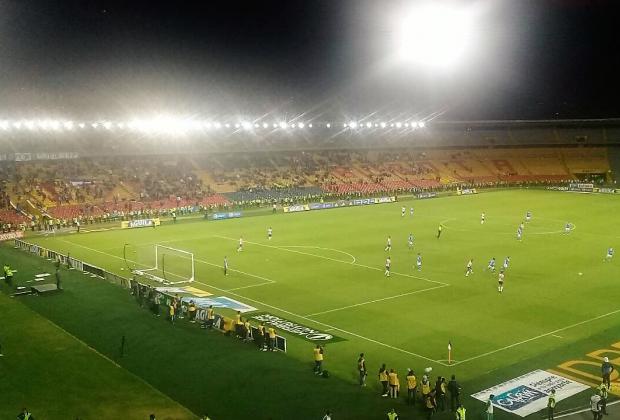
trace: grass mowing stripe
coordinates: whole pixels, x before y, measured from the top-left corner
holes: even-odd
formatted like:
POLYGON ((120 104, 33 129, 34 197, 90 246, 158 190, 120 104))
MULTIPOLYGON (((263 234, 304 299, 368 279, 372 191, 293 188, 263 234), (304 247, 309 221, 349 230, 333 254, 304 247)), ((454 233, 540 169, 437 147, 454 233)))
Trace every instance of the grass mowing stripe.
MULTIPOLYGON (((271 308, 289 315, 315 323, 322 326, 327 327, 381 346, 388 348, 435 363, 445 366, 450 366, 443 362, 403 349, 363 336, 353 332, 342 329, 332 325, 327 324, 299 314, 294 313, 289 311, 251 298, 238 294, 226 289, 222 289, 198 280, 194 280, 194 282, 199 283, 216 290, 227 293, 258 304, 267 307, 271 308)), ((68 241, 62 239, 62 241, 114 258, 123 260, 125 260, 121 257, 68 241)), ((134 263, 136 261, 127 260, 134 263)), ((194 260, 198 262, 202 260, 194 260)))
MULTIPOLYGON (((329 257, 298 251, 293 249, 289 249, 284 246, 276 246, 268 245, 260 243, 248 241, 243 241, 246 243, 279 250, 296 253, 332 261, 343 264, 351 265, 374 270, 377 271, 383 271, 383 269, 381 268, 369 266, 355 262, 348 262, 336 259, 329 257)), ((449 286, 449 284, 442 282, 428 279, 424 277, 421 277, 408 274, 391 271, 391 275, 392 274, 420 280, 432 283, 444 285, 445 286, 449 286)), ((217 235, 212 236, 215 237, 232 241, 237 241, 236 239, 228 237, 217 235)))
POLYGON ((465 363, 496 353, 521 345, 532 341, 564 331, 568 329, 601 319, 617 313, 620 313, 620 309, 618 309, 613 311, 582 321, 572 324, 568 326, 557 329, 547 333, 541 334, 537 336, 524 340, 514 343, 510 345, 474 356, 455 363, 452 365, 457 365, 465 363))
POLYGON ((424 289, 408 292, 396 295, 372 300, 355 304, 314 313, 305 316, 316 316, 348 309, 374 303, 390 300, 421 293, 445 287, 449 285, 440 285, 424 289))

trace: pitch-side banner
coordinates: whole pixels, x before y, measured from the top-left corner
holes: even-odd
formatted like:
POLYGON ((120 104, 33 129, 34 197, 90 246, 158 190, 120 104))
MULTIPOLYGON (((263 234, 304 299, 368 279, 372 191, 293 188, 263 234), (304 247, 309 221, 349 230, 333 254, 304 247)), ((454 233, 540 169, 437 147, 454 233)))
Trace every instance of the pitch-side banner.
POLYGON ((505 411, 524 417, 534 413, 538 412, 546 407, 551 390, 555 390, 556 394, 556 401, 560 401, 587 389, 587 386, 569 379, 541 370, 537 370, 521 376, 472 395, 475 398, 482 402, 486 402, 491 394, 494 394, 493 405, 505 411))

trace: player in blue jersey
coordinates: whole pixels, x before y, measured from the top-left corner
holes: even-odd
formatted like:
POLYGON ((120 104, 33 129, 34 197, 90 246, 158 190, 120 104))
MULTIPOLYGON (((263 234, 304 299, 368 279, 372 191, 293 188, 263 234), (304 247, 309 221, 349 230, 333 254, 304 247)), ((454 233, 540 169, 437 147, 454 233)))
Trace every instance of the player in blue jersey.
POLYGON ((418 271, 421 271, 422 265, 422 258, 420 253, 418 253, 417 256, 416 262, 416 266, 418 271))
POLYGON ((408 245, 409 249, 413 249, 414 243, 414 238, 411 232, 408 237, 408 245))
POLYGON ((496 260, 495 257, 492 257, 488 264, 488 269, 492 271, 492 272, 496 272, 495 271, 496 260))
POLYGON ((384 251, 391 251, 392 247, 392 243, 391 236, 388 236, 387 239, 386 243, 386 247, 385 247, 384 251))
POLYGON ((510 263, 510 257, 508 256, 506 256, 503 263, 503 270, 507 270, 508 267, 510 263))
POLYGON ((609 248, 608 248, 606 256, 606 261, 611 261, 611 260, 613 257, 614 253, 614 249, 611 247, 609 248))
POLYGON ((531 220, 532 216, 532 212, 528 210, 526 213, 526 222, 532 221, 531 220))

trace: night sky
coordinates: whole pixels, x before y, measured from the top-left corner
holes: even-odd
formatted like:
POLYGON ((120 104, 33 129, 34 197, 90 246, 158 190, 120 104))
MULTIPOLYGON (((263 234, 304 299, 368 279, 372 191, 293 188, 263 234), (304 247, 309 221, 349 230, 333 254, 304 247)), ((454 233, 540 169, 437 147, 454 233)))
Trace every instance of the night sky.
POLYGON ((496 0, 458 2, 485 10, 476 25, 481 44, 453 70, 435 71, 415 65, 395 64, 389 60, 393 48, 394 16, 414 2, 382 0, 185 1, 154 1, 17 0, 0 2, 0 112, 6 117, 62 116, 66 117, 119 118, 146 112, 169 112, 188 115, 307 116, 331 118, 358 118, 374 113, 383 118, 405 115, 438 115, 442 119, 535 119, 620 117, 620 17, 618 1, 540 0, 496 0))

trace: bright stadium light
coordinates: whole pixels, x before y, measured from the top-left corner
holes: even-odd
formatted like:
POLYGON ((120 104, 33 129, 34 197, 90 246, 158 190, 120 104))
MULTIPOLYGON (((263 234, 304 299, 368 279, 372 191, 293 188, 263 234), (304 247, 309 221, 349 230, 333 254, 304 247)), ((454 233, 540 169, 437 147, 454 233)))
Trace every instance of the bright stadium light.
POLYGON ((415 121, 411 123, 412 128, 414 128, 414 129, 418 127, 418 122, 415 122, 415 121))
POLYGON ((266 123, 262 123, 264 124, 262 125, 264 129, 266 129, 270 126, 266 123))
POLYGON ((25 123, 26 127, 30 130, 32 130, 36 129, 36 125, 35 121, 30 120, 26 120, 25 123))
POLYGON ((97 129, 99 126, 99 124, 97 123, 92 123, 91 126, 92 128, 97 129))
POLYGON ((112 127, 112 123, 107 121, 103 123, 104 128, 108 130, 110 130, 112 127))
POLYGON ((386 128, 386 124, 387 125, 385 122, 381 122, 380 124, 381 128, 386 128))
POLYGON ((473 43, 474 33, 473 10, 462 7, 453 7, 436 1, 420 4, 413 7, 409 12, 405 14, 400 23, 397 35, 396 46, 399 56, 408 61, 414 61, 422 65, 434 67, 450 67, 460 60, 473 43))
POLYGON ((255 123, 254 126, 254 128, 259 128, 259 124, 257 123, 255 123))
POLYGON ((310 128, 314 127, 313 126, 313 124, 311 123, 307 126, 310 128))
POLYGON ((298 123, 298 127, 301 129, 302 129, 306 126, 305 125, 303 122, 299 122, 301 123, 298 123))
POLYGON ((22 125, 20 121, 17 121, 13 123, 13 127, 17 129, 20 129, 22 125))
POLYGON ((74 127, 74 123, 71 121, 66 121, 63 123, 63 127, 68 130, 72 130, 74 127))
POLYGON ((367 128, 371 128, 372 127, 372 123, 368 122, 367 121, 366 126, 367 128))
POLYGON ((357 128, 357 122, 353 121, 352 121, 350 122, 349 122, 348 126, 353 129, 357 128))
POLYGON ((418 125, 420 128, 424 128, 425 126, 425 122, 421 121, 421 123, 420 121, 418 125))
POLYGON ((126 128, 125 127, 125 124, 121 122, 119 123, 117 123, 117 128, 122 129, 126 128))
POLYGON ((331 128, 331 124, 329 123, 327 123, 326 126, 326 128, 331 128))
POLYGON ((215 121, 214 126, 216 129, 220 129, 222 125, 221 124, 220 122, 216 122, 215 121))
POLYGON ((401 122, 397 122, 396 124, 396 128, 400 128, 402 127, 402 123, 401 122))
POLYGON ((252 124, 248 122, 245 121, 241 123, 241 127, 245 130, 250 130, 252 128, 252 124))
POLYGON ((279 126, 282 129, 286 129, 288 126, 289 125, 285 122, 281 122, 280 121, 279 126))
POLYGON ((8 130, 9 126, 9 122, 7 121, 0 121, 0 128, 3 130, 8 130))
POLYGON ((405 123, 404 125, 405 127, 409 127, 409 123, 405 123))

